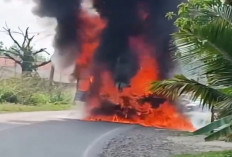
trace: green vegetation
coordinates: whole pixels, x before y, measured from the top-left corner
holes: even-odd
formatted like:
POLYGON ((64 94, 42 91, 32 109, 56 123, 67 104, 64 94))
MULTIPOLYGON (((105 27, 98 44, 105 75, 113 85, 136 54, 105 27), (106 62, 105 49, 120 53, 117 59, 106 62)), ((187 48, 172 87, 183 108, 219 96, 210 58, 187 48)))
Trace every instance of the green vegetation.
POLYGON ((36 36, 36 34, 29 32, 29 28, 26 28, 24 32, 22 29, 18 28, 18 31, 13 31, 6 25, 3 29, 12 41, 14 46, 9 47, 5 47, 3 43, 0 40, 0 54, 12 60, 16 63, 21 66, 22 71, 22 75, 20 77, 4 79, 0 78, 0 112, 12 112, 43 111, 50 110, 48 111, 70 109, 72 105, 73 101, 73 95, 71 90, 61 83, 53 83, 54 67, 52 71, 51 71, 49 80, 40 78, 37 73, 38 68, 52 62, 44 57, 44 53, 49 54, 46 50, 46 48, 35 50, 32 43, 36 36), (15 39, 15 34, 20 35, 22 40, 15 39))
POLYGON ((214 115, 215 108, 218 112, 218 119, 223 118, 220 120, 211 124, 199 132, 203 134, 210 133, 206 140, 211 140, 218 139, 222 137, 229 139, 232 137, 232 121, 226 119, 232 115, 232 43, 231 45, 232 37, 232 7, 228 1, 222 3, 220 0, 190 0, 187 2, 179 4, 179 13, 168 13, 167 16, 169 19, 176 15, 177 17, 175 24, 179 29, 179 31, 173 34, 173 45, 176 57, 183 67, 185 67, 189 70, 183 75, 177 76, 173 79, 166 80, 157 82, 153 82, 151 90, 156 94, 165 96, 173 100, 183 95, 189 95, 191 100, 200 100, 203 107, 209 107, 214 115), (198 79, 193 79, 195 74, 198 79), (201 78, 205 78, 206 81, 202 81, 201 78))
POLYGON ((231 125, 232 127, 232 115, 231 115, 229 116, 228 116, 213 122, 210 124, 198 130, 193 133, 195 135, 199 135, 204 134, 208 136, 204 139, 207 141, 217 140, 219 139, 221 140, 232 141, 231 133, 232 131, 231 125), (219 131, 214 131, 217 130, 219 131))
POLYGON ((210 152, 204 153, 193 155, 178 155, 175 157, 232 157, 232 151, 225 151, 221 152, 210 152))
POLYGON ((38 105, 34 106, 26 105, 13 104, 3 103, 5 104, 0 104, 0 113, 4 113, 19 112, 26 112, 43 111, 57 111, 68 110, 72 108, 72 105, 70 104, 54 104, 38 105))
POLYGON ((73 101, 73 97, 72 94, 69 89, 66 88, 65 85, 55 84, 51 85, 49 81, 45 79, 42 79, 36 76, 31 77, 24 76, 17 78, 13 78, 4 80, 0 80, 0 112, 25 111, 30 111, 53 110, 59 110, 68 109, 70 108, 73 101))

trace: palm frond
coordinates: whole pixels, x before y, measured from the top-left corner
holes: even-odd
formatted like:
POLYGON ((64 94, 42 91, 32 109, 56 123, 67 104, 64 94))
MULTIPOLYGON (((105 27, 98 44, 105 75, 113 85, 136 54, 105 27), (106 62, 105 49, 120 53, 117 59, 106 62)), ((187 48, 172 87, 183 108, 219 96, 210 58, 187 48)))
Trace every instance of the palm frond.
POLYGON ((198 130, 193 133, 195 135, 208 134, 214 130, 220 127, 225 126, 225 127, 229 126, 232 120, 232 116, 230 116, 232 115, 228 116, 213 122, 210 124, 198 130))
POLYGON ((208 136, 204 139, 207 141, 209 141, 221 139, 223 138, 224 139, 230 136, 231 136, 232 132, 232 115, 225 117, 214 122, 194 132, 193 135, 206 135, 208 136))
POLYGON ((222 129, 219 130, 214 133, 211 134, 205 138, 206 141, 210 141, 217 140, 224 137, 224 138, 230 135, 231 133, 232 135, 232 124, 228 124, 227 126, 222 128, 222 129))
POLYGON ((214 5, 210 7, 204 8, 196 8, 192 9, 189 13, 189 17, 190 17, 196 20, 200 24, 207 24, 212 22, 216 23, 219 22, 223 22, 229 25, 232 25, 232 6, 228 5, 223 5, 223 4, 221 5, 214 5))
POLYGON ((219 110, 220 110, 219 118, 220 117, 224 117, 228 115, 232 115, 232 100, 231 96, 228 96, 226 99, 220 102, 218 102, 218 106, 217 104, 219 110))
POLYGON ((229 62, 225 60, 224 59, 219 57, 216 57, 209 60, 204 64, 204 71, 206 71, 201 74, 203 75, 207 75, 208 80, 209 84, 216 86, 223 86, 227 88, 228 88, 232 87, 232 75, 231 77, 232 71, 232 62, 229 62))
POLYGON ((203 107, 207 106, 212 107, 212 112, 215 109, 220 112, 218 116, 221 119, 210 124, 195 132, 194 134, 205 134, 209 135, 204 140, 213 140, 223 138, 232 138, 232 43, 231 45, 232 37, 232 6, 223 4, 218 0, 213 3, 209 0, 210 3, 201 1, 188 1, 187 3, 183 3, 179 11, 179 17, 175 24, 180 28, 178 33, 173 34, 174 40, 173 44, 176 57, 182 65, 184 72, 188 69, 190 73, 184 73, 192 77, 203 78, 205 80, 200 83, 192 79, 189 79, 181 75, 173 79, 156 82, 152 84, 152 90, 155 94, 167 97, 171 99, 175 99, 184 94, 191 95, 190 99, 194 101, 199 99, 203 107))
POLYGON ((213 84, 219 84, 227 86, 231 85, 232 77, 231 72, 232 74, 232 45, 230 41, 232 41, 232 28, 224 26, 223 24, 219 25, 220 24, 209 24, 209 25, 198 28, 194 30, 183 30, 173 35, 175 39, 174 44, 177 48, 178 53, 180 54, 177 59, 184 65, 192 65, 189 71, 203 71, 202 76, 207 74, 209 78, 210 77, 213 84), (201 64, 196 65, 195 62, 200 62, 201 64))
POLYGON ((182 53, 181 54, 181 60, 196 58, 202 57, 199 59, 204 60, 210 58, 212 58, 212 56, 222 56, 225 60, 232 61, 232 55, 231 48, 232 50, 232 45, 230 41, 232 41, 232 29, 224 26, 224 25, 209 24, 209 25, 197 28, 193 30, 183 30, 175 34, 174 35, 174 40, 175 38, 174 44, 177 48, 178 52, 182 53))
POLYGON ((225 99, 226 95, 225 95, 219 91, 210 87, 199 83, 194 80, 187 79, 186 77, 182 75, 178 75, 173 79, 156 82, 152 83, 151 91, 155 94, 164 96, 173 100, 177 99, 179 96, 187 94, 191 96, 189 97, 194 101, 199 99, 201 103, 201 104, 204 108, 207 104, 210 109, 213 105, 215 105, 219 101, 221 101, 225 99))

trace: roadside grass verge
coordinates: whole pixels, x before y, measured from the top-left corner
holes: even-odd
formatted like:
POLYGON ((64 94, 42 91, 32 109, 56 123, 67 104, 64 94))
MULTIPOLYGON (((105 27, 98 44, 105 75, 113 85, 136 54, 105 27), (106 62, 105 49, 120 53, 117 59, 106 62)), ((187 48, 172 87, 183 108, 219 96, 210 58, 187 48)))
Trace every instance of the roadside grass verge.
POLYGON ((67 110, 72 108, 74 97, 74 92, 75 86, 69 86, 68 84, 53 82, 52 85, 48 79, 43 79, 37 76, 23 76, 19 77, 5 79, 0 79, 0 113, 13 112, 22 112, 45 111, 54 111, 67 110))
POLYGON ((22 112, 27 112, 44 111, 59 111, 72 109, 73 105, 69 104, 52 104, 38 105, 34 106, 26 105, 15 104, 5 103, 4 104, 0 104, 0 113, 5 113, 22 112))
POLYGON ((174 157, 232 157, 232 151, 223 151, 221 152, 208 152, 199 154, 191 155, 178 155, 174 157))

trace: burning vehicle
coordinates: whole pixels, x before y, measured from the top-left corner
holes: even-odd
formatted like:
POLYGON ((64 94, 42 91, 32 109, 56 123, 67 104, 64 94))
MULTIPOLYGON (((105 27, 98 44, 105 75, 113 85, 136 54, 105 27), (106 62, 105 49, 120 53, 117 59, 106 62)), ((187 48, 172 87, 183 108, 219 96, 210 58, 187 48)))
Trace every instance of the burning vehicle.
POLYGON ((170 73, 173 73, 175 65, 171 58, 171 53, 169 49, 170 35, 175 29, 172 22, 165 19, 165 14, 169 11, 176 10, 180 0, 172 0, 171 2, 167 0, 68 0, 37 0, 39 6, 35 12, 42 17, 53 17, 57 19, 57 33, 55 43, 58 57, 63 58, 63 66, 74 63, 76 64, 74 75, 77 81, 77 97, 78 103, 82 103, 85 107, 86 116, 83 120, 100 121, 105 121, 138 124, 151 127, 158 127, 183 130, 193 130, 194 128, 188 118, 181 114, 173 103, 159 96, 153 95, 149 88, 152 81, 161 80, 170 77, 170 73))

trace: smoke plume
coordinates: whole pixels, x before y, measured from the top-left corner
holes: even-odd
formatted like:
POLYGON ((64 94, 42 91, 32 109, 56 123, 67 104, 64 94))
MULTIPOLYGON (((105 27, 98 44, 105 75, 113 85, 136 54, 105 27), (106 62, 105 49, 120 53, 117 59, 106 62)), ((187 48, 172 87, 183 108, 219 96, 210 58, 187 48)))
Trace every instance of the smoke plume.
MULTIPOLYGON (((80 37, 78 36, 78 32, 80 29, 80 21, 78 17, 78 15, 80 11, 80 4, 81 0, 36 0, 34 1, 37 3, 37 7, 33 10, 35 14, 41 17, 51 17, 56 19, 57 21, 56 35, 55 38, 54 45, 57 50, 56 55, 59 57, 66 57, 66 61, 64 62, 70 63, 75 60, 75 56, 76 57, 81 44, 80 43, 80 37)), ((65 65, 67 63, 61 63, 65 65)))
MULTIPOLYGON (((156 46, 152 53, 157 60, 158 61, 161 74, 161 78, 167 78, 169 73, 173 66, 170 55, 169 47, 170 35, 175 29, 172 22, 165 19, 165 14, 169 11, 175 11, 181 0, 171 0, 173 1, 165 0, 92 0, 95 8, 102 18, 107 19, 107 26, 102 35, 102 41, 95 55, 95 65, 99 65, 112 72, 115 82, 122 82, 128 84, 133 76, 137 73, 139 67, 138 63, 138 59, 132 48, 130 46, 129 42, 132 37, 143 36, 144 40, 151 45, 156 46)), ((81 48, 81 39, 79 34, 81 21, 78 15, 80 12, 81 0, 37 0, 38 7, 35 11, 36 14, 42 17, 53 17, 57 19, 57 32, 55 41, 55 45, 59 52, 60 57, 64 56, 68 56, 67 61, 69 63, 76 58, 78 53, 81 48)), ((96 67, 97 70, 102 68, 96 67)))
POLYGON ((96 56, 96 60, 108 65, 107 67, 115 74, 116 78, 116 82, 119 81, 128 82, 136 73, 138 67, 136 63, 136 57, 131 55, 134 54, 129 46, 129 38, 141 35, 145 36, 146 42, 147 42, 156 47, 156 48, 152 53, 159 63, 162 78, 168 77, 169 70, 172 69, 173 64, 172 63, 169 50, 170 35, 175 29, 172 22, 165 19, 165 14, 169 11, 173 11, 177 9, 176 7, 180 2, 180 0, 173 0, 171 1, 165 0, 101 0, 95 0, 94 3, 100 15, 108 20, 108 26, 105 31, 103 35, 103 40, 101 45, 98 51, 96 56), (127 71, 127 76, 121 77, 124 74, 119 74, 124 71, 127 71), (120 64, 120 70, 115 68, 116 64, 120 64), (123 61, 123 64, 119 63, 123 61))

